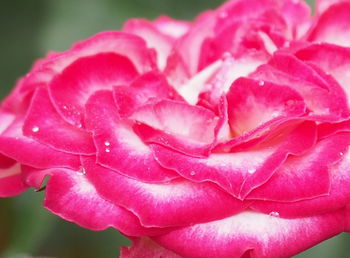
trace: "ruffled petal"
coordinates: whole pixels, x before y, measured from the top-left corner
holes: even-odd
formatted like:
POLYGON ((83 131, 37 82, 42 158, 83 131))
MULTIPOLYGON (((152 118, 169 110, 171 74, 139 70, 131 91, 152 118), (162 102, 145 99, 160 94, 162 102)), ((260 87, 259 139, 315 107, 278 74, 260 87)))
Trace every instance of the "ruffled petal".
POLYGON ((102 165, 118 172, 122 174, 142 181, 155 182, 167 181, 172 179, 178 177, 175 173, 162 167, 155 161, 149 146, 145 145, 142 141, 134 132, 132 128, 132 123, 126 120, 121 120, 118 115, 118 110, 114 102, 112 92, 108 91, 98 91, 89 100, 86 106, 86 114, 87 112, 86 125, 88 130, 92 131, 94 140, 97 150, 97 162, 102 165))
POLYGON ((157 145, 152 146, 157 161, 163 166, 171 169, 175 169, 180 175, 194 182, 201 182, 205 181, 214 182, 229 193, 238 198, 244 198, 250 191, 263 184, 273 175, 275 171, 285 160, 289 154, 299 155, 305 152, 314 145, 316 137, 316 126, 312 122, 302 124, 295 128, 286 138, 280 139, 276 144, 270 141, 257 147, 243 151, 231 153, 213 153, 207 158, 195 158, 175 152, 161 146, 157 145))
POLYGON ((139 73, 147 72, 148 71, 155 67, 154 53, 147 48, 144 40, 137 36, 121 32, 113 31, 105 31, 97 34, 86 40, 74 44, 72 48, 62 53, 52 53, 35 66, 31 72, 27 76, 25 83, 25 87, 30 87, 35 84, 40 83, 47 83, 56 75, 62 72, 67 67, 79 59, 85 57, 103 53, 113 53, 126 56, 131 60, 139 73))
MULTIPOLYGON (((34 167, 41 168, 59 167, 74 168, 72 169, 79 167, 79 156, 59 151, 52 148, 46 145, 40 143, 30 138, 23 135, 22 130, 24 119, 19 116, 14 121, 2 134, 0 137, 0 153, 17 161, 22 164, 27 165, 34 167)), ((41 129, 37 127, 32 127, 33 132, 37 132, 41 129)))
POLYGON ((285 202, 291 202, 306 199, 310 199, 322 196, 328 195, 330 190, 330 179, 331 175, 330 171, 330 167, 342 158, 348 146, 348 144, 343 135, 338 135, 319 141, 315 146, 302 156, 288 158, 286 162, 281 166, 269 180, 269 181, 249 194, 247 198, 257 199, 266 201, 267 200, 285 202))
POLYGON ((228 100, 228 116, 231 129, 233 134, 239 136, 252 130, 259 131, 263 130, 267 127, 293 119, 302 115, 305 113, 305 103, 299 94, 290 88, 277 85, 272 83, 261 81, 257 81, 244 78, 240 78, 233 83, 227 96, 228 100))
POLYGON ((270 81, 280 85, 285 85, 297 91, 302 97, 309 111, 307 114, 309 119, 319 120, 317 121, 333 122, 342 121, 350 115, 350 111, 347 104, 347 100, 345 92, 337 83, 328 78, 326 74, 320 74, 321 71, 301 61, 289 54, 276 53, 267 65, 260 66, 250 77, 259 80, 270 81))
POLYGON ((123 27, 123 31, 136 35, 140 36, 142 38, 147 42, 147 47, 156 49, 157 55, 157 59, 158 67, 162 70, 165 68, 167 59, 169 55, 172 48, 172 39, 168 35, 164 34, 160 31, 150 22, 144 19, 130 19, 125 23, 123 27))
POLYGON ((195 183, 182 179, 160 184, 158 183, 144 183, 118 174, 95 164, 94 159, 90 158, 88 159, 83 159, 83 167, 85 168, 87 177, 94 185, 96 189, 104 198, 113 202, 131 211, 138 216, 142 224, 148 227, 165 227, 180 226, 218 219, 237 213, 245 209, 250 204, 236 199, 217 188, 216 186, 209 183, 195 183))
POLYGON ((132 116, 138 123, 135 124, 134 129, 144 142, 149 143, 156 143, 189 155, 196 156, 208 156, 215 140, 215 129, 218 119, 213 112, 205 108, 197 106, 192 106, 182 102, 166 100, 162 100, 153 105, 143 106, 139 112, 136 111, 132 116))
POLYGON ((113 88, 113 95, 119 111, 119 115, 124 118, 129 116, 139 107, 149 102, 161 99, 173 99, 182 101, 182 97, 177 93, 175 89, 170 86, 167 81, 165 76, 160 73, 156 71, 153 71, 140 76, 128 86, 117 86, 113 88))
POLYGON ((46 193, 44 203, 45 208, 66 220, 73 222, 83 227, 93 230, 103 230, 109 227, 113 227, 119 230, 126 235, 131 236, 153 235, 155 234, 164 233, 164 229, 143 228, 135 215, 121 207, 109 202, 101 197, 96 190, 94 186, 81 171, 75 171, 58 169, 58 170, 49 172, 52 174, 46 186, 46 193))
POLYGON ((252 258, 273 257, 290 257, 310 247, 343 231, 344 225, 344 210, 343 210, 316 216, 294 219, 283 219, 276 216, 262 214, 247 211, 231 217, 226 218, 222 220, 199 224, 181 229, 175 230, 167 234, 153 238, 159 244, 185 257, 241 257, 245 254, 252 258))
POLYGON ((348 83, 349 78, 350 60, 350 49, 328 44, 314 44, 298 50, 295 55, 300 59, 306 62, 311 63, 334 77, 346 93, 347 97, 347 106, 344 102, 343 98, 333 98, 340 102, 340 104, 334 103, 332 104, 336 107, 341 104, 348 109, 350 92, 350 87, 348 83))
POLYGON ((112 53, 103 53, 93 56, 81 58, 65 68, 61 74, 56 77, 49 85, 49 91, 52 102, 57 110, 65 119, 65 120, 79 128, 82 127, 84 115, 84 110, 85 104, 89 97, 96 91, 106 89, 111 89, 115 85, 130 83, 138 74, 134 66, 129 59, 123 56, 112 53))
POLYGON ((95 153, 95 149, 92 136, 85 131, 71 125, 62 119, 57 112, 50 101, 50 99, 47 90, 43 88, 38 88, 34 96, 23 126, 23 134, 28 137, 30 137, 43 144, 48 145, 53 148, 64 152, 76 154, 84 154, 86 155, 95 153))
POLYGON ((308 38, 309 41, 317 41, 330 43, 346 47, 350 47, 350 27, 349 20, 350 6, 350 2, 344 1, 332 5, 321 14, 314 29, 313 29, 308 38))
MULTIPOLYGON (((323 141, 333 152, 332 156, 337 156, 343 158, 341 161, 335 164, 329 164, 330 189, 326 195, 311 199, 293 202, 259 201, 254 202, 251 207, 255 210, 268 214, 271 212, 275 212, 279 213, 281 217, 293 218, 296 217, 311 216, 315 214, 320 214, 333 211, 334 210, 339 209, 347 205, 350 201, 350 171, 349 167, 350 161, 350 155, 348 147, 350 144, 350 133, 344 133, 332 136, 323 141)), ((309 182, 311 186, 318 187, 317 177, 314 182, 315 183, 309 182)), ((299 188, 296 194, 300 191, 304 191, 299 188)), ((288 187, 286 187, 286 188, 288 192, 288 187)))

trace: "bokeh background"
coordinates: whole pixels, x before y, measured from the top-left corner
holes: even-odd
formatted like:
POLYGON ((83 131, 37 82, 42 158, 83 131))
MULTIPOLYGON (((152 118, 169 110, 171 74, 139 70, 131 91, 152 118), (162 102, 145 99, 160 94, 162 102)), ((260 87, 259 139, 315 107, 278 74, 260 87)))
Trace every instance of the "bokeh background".
MULTIPOLYGON (((30 0, 26 1, 20 0, 2 0, 0 7, 0 95, 2 99, 10 90, 18 77, 26 73, 34 60, 42 56, 49 50, 61 51, 67 49, 75 41, 86 38, 100 31, 107 30, 115 30, 121 27, 124 21, 130 17, 144 17, 152 19, 163 13, 176 18, 192 20, 198 12, 218 6, 224 0, 30 0)), ((28 190, 24 195, 8 199, 0 199, 0 258, 18 258, 41 257, 70 258, 103 258, 118 257, 120 245, 129 245, 129 241, 122 236, 115 230, 111 229, 101 232, 95 232, 80 228, 74 224, 64 221, 42 208, 44 193, 28 190)), ((313 257, 324 258, 350 258, 350 234, 342 234, 315 247, 297 256, 299 258, 313 257)))

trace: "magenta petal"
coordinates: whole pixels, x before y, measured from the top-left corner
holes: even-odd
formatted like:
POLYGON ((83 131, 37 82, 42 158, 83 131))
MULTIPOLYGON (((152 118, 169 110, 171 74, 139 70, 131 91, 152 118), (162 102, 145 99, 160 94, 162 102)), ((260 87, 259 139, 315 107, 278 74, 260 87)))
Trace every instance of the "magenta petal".
POLYGON ((130 19, 124 24, 123 31, 140 36, 142 38, 146 41, 149 48, 154 48, 157 53, 157 59, 158 67, 162 70, 165 68, 167 59, 173 46, 172 47, 173 40, 168 36, 164 34, 160 31, 150 22, 144 19, 130 19))
POLYGON ((315 142, 316 130, 314 123, 308 122, 300 125, 291 132, 289 136, 276 144, 270 144, 261 145, 260 148, 249 149, 244 151, 231 153, 213 153, 207 158, 195 158, 175 152, 158 145, 153 145, 154 154, 160 164, 165 167, 176 170, 182 176, 194 182, 201 182, 205 181, 214 182, 229 193, 239 198, 244 198, 252 190, 265 183, 274 173, 277 168, 284 162, 289 154, 300 155, 313 146, 315 142))
MULTIPOLYGON (((324 146, 329 146, 331 152, 338 150, 338 153, 333 153, 332 156, 338 154, 338 157, 344 158, 336 164, 329 164, 330 188, 327 195, 307 200, 302 200, 294 202, 259 201, 254 202, 251 207, 255 210, 268 214, 274 211, 279 213, 281 217, 294 217, 311 216, 315 214, 320 214, 339 209, 347 205, 350 201, 350 171, 349 167, 350 161, 350 153, 348 147, 350 144, 350 133, 345 133, 329 137, 323 141, 324 146)), ((309 184, 312 186, 318 187, 317 177, 309 184)), ((287 192, 288 190, 288 186, 286 186, 287 192)))
POLYGON ((140 111, 142 113, 135 112, 132 117, 139 122, 134 126, 135 130, 145 143, 156 143, 193 156, 208 156, 209 153, 215 140, 215 130, 218 120, 214 113, 207 109, 197 106, 192 106, 184 102, 178 102, 167 100, 162 100, 153 105, 144 106, 140 111))
POLYGON ((28 188, 22 181, 20 176, 21 170, 20 165, 17 163, 7 168, 0 168, 0 197, 9 197, 17 195, 21 193, 28 188))
POLYGON ((185 257, 240 257, 248 253, 250 258, 290 257, 310 247, 343 231, 344 225, 344 210, 334 212, 321 215, 295 219, 283 219, 275 216, 271 216, 253 212, 244 212, 237 215, 220 220, 192 226, 172 231, 167 234, 152 238, 159 244, 185 257))
POLYGON ((94 230, 103 230, 109 227, 113 227, 119 230, 126 235, 132 236, 153 235, 159 232, 164 232, 164 230, 159 229, 145 228, 141 226, 137 218, 130 212, 121 207, 107 201, 100 196, 91 182, 87 179, 83 173, 75 171, 59 169, 55 171, 49 180, 47 185, 44 206, 52 212, 66 220, 74 222, 81 226, 94 230))
POLYGON ((95 149, 94 144, 92 139, 92 135, 81 129, 72 126, 61 118, 51 103, 47 90, 42 88, 39 88, 33 97, 32 102, 24 123, 23 130, 24 135, 32 138, 41 143, 46 144, 57 150, 75 154, 95 154, 95 149))
POLYGON ((118 111, 112 96, 112 92, 106 91, 100 91, 91 96, 86 107, 87 116, 86 121, 87 128, 93 132, 93 136, 97 151, 97 162, 102 165, 117 171, 122 174, 142 181, 155 182, 167 181, 174 178, 178 177, 175 173, 162 167, 155 161, 150 147, 144 144, 138 136, 132 131, 132 123, 126 120, 121 120, 118 115, 118 111))
POLYGON ((231 130, 237 135, 241 135, 257 128, 261 130, 274 124, 289 120, 302 115, 305 113, 305 103, 299 94, 290 88, 263 81, 257 81, 244 78, 240 78, 233 83, 227 96, 228 100, 228 113, 231 130))
POLYGON ((345 101, 341 98, 333 98, 338 101, 333 101, 333 104, 336 108, 339 104, 336 102, 338 102, 349 110, 348 105, 343 103, 349 103, 350 89, 348 82, 349 79, 348 72, 350 68, 350 49, 348 48, 340 47, 336 45, 324 44, 314 44, 301 49, 296 53, 297 57, 302 60, 311 63, 316 66, 320 68, 335 78, 345 92, 346 92, 347 98, 345 101))
POLYGON ((117 86, 113 88, 113 94, 121 117, 127 117, 133 113, 137 108, 152 100, 167 99, 171 99, 182 100, 181 96, 176 92, 176 90, 169 85, 164 75, 161 74, 161 73, 153 71, 142 75, 134 81, 128 86, 117 86))
POLYGON ((131 59, 138 72, 142 73, 151 70, 155 65, 155 63, 153 51, 148 50, 143 39, 134 35, 116 31, 105 31, 107 32, 102 32, 95 35, 86 40, 81 41, 77 43, 70 49, 61 53, 54 53, 49 55, 44 59, 37 63, 31 72, 25 79, 25 86, 31 88, 35 84, 49 82, 55 75, 59 74, 67 67, 79 59, 85 57, 103 53, 114 53, 120 55, 124 55, 131 59))
POLYGON ((350 2, 345 1, 332 5, 324 12, 320 16, 315 27, 307 39, 311 41, 317 42, 317 41, 330 43, 342 46, 349 47, 350 45, 350 25, 349 20, 350 6, 350 2))
POLYGON ((286 162, 281 166, 269 180, 267 183, 254 190, 249 194, 247 198, 258 199, 263 200, 282 201, 295 201, 328 195, 330 188, 330 166, 343 158, 343 154, 339 155, 347 150, 348 143, 345 139, 344 135, 339 135, 324 139, 302 156, 288 158, 286 162))
POLYGON ((231 196, 217 188, 216 186, 208 183, 195 183, 181 179, 163 183, 145 183, 131 179, 102 167, 95 164, 94 159, 91 158, 83 160, 83 165, 87 173, 86 175, 95 186, 97 191, 106 199, 111 201, 131 211, 139 217, 142 225, 160 227, 179 226, 213 220, 225 217, 239 212, 243 210, 248 206, 248 202, 243 202, 231 196))
MULTIPOLYGON (((24 165, 40 168, 60 167, 75 168, 79 167, 79 156, 59 151, 38 142, 28 137, 23 136, 22 132, 23 122, 23 118, 18 117, 3 133, 0 137, 0 153, 15 160, 24 165)), ((31 129, 34 131, 40 131, 40 128, 34 127, 31 129)))
POLYGON ((132 246, 128 247, 121 247, 121 254, 120 258, 139 258, 143 257, 145 258, 149 257, 149 258, 153 257, 174 258, 180 258, 182 257, 169 250, 159 245, 150 239, 148 238, 140 238, 133 240, 132 246))
POLYGON ((55 77, 55 79, 49 84, 49 92, 53 103, 60 114, 70 123, 78 127, 82 126, 82 120, 84 116, 84 110, 85 104, 89 97, 97 90, 110 89, 115 85, 123 84, 127 84, 133 80, 138 74, 134 66, 129 59, 123 56, 112 53, 103 53, 92 56, 81 58, 65 68, 61 74, 55 77))

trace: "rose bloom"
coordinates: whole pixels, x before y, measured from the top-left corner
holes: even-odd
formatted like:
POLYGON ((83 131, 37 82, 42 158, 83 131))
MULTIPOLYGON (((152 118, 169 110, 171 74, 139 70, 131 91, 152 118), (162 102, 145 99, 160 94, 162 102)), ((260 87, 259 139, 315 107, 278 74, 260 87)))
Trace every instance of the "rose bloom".
POLYGON ((215 10, 202 13, 192 22, 181 21, 162 16, 154 21, 135 19, 128 20, 122 30, 103 32, 75 44, 71 49, 61 53, 52 52, 35 63, 29 73, 19 80, 11 94, 0 105, 0 196, 5 197, 19 194, 29 187, 41 189, 47 176, 44 206, 62 218, 92 230, 114 227, 133 241, 132 246, 121 249, 121 257, 289 257, 339 233, 350 230, 350 115, 349 103, 350 85, 350 1, 318 0, 314 17, 306 3, 295 0, 231 0, 215 10))

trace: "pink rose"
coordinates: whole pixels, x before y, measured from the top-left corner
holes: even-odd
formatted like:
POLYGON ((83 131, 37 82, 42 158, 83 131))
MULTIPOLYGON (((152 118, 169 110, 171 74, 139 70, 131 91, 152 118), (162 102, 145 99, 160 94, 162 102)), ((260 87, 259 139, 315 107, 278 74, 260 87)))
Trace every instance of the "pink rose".
POLYGON ((306 3, 293 0, 232 0, 213 11, 204 12, 192 23, 161 17, 154 21, 134 19, 128 21, 121 32, 103 32, 76 44, 69 50, 62 53, 51 53, 35 63, 30 72, 20 80, 11 94, 2 102, 0 112, 0 196, 5 197, 19 194, 28 187, 42 188, 44 177, 50 176, 46 188, 45 207, 63 218, 93 230, 114 227, 134 241, 131 247, 122 249, 122 257, 289 257, 339 233, 350 230, 350 111, 349 107, 350 45, 350 1, 318 0, 316 14, 313 18, 306 3))

